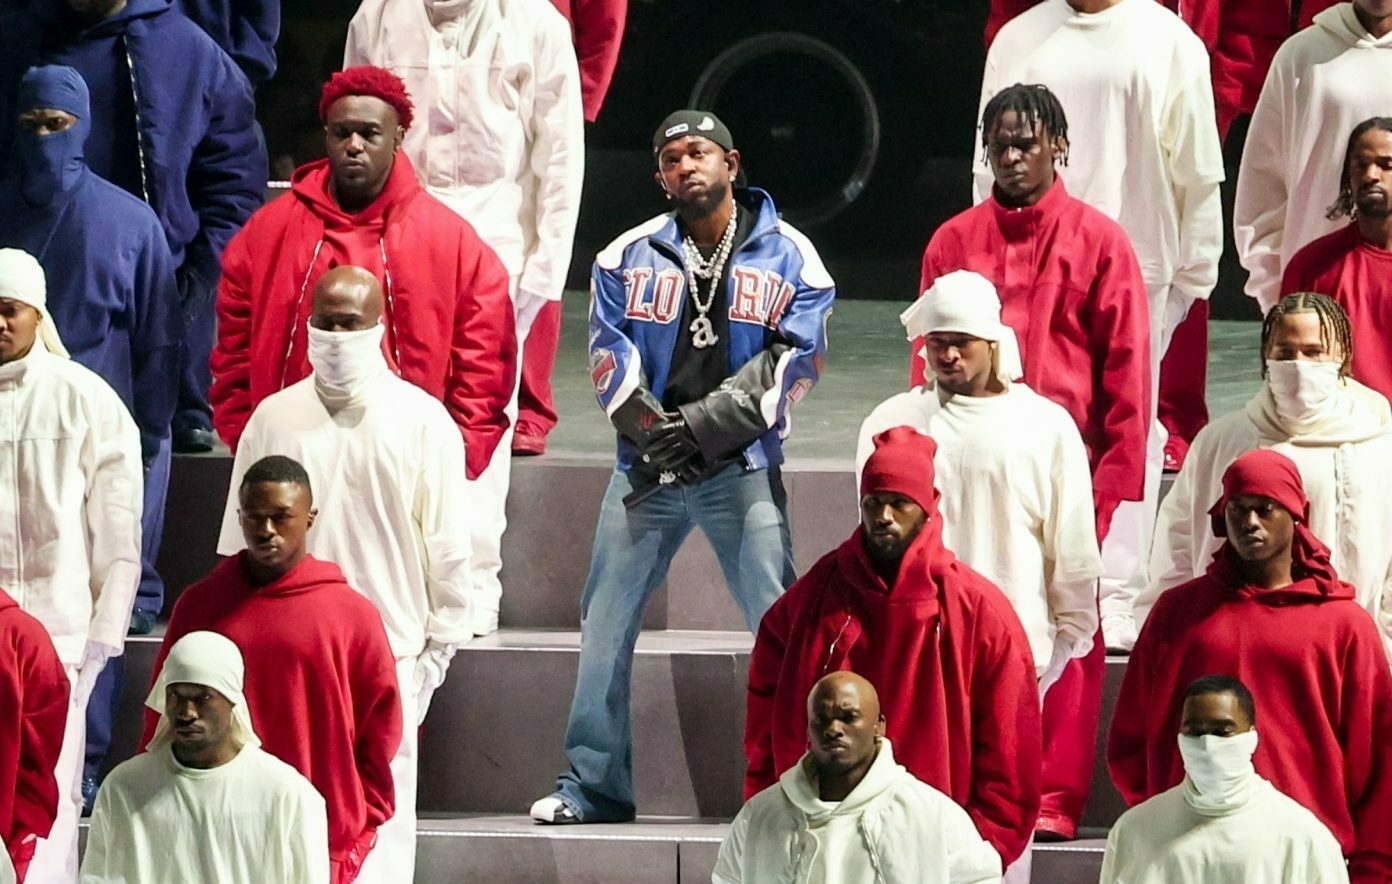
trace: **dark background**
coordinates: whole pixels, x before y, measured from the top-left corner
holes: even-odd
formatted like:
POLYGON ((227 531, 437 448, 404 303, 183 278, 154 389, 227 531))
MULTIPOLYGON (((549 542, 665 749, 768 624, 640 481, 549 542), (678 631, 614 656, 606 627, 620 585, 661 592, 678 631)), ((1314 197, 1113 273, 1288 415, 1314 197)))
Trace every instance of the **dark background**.
MULTIPOLYGON (((809 233, 836 278, 842 298, 909 300, 917 288, 919 255, 936 225, 970 205, 970 164, 977 150, 976 115, 984 53, 985 0, 631 0, 620 60, 599 121, 588 125, 586 183, 571 282, 583 288, 592 254, 620 232, 665 208, 651 177, 653 167, 647 147, 653 127, 670 111, 686 105, 714 109, 732 129, 752 184, 769 189, 786 218, 809 233)), ((322 156, 322 133, 315 113, 320 85, 340 65, 347 24, 358 4, 352 0, 284 0, 279 73, 258 94, 259 112, 272 158, 272 178, 284 179, 297 164, 322 156)), ((1229 254, 1212 305, 1218 318, 1256 318, 1256 308, 1240 291, 1245 274, 1229 254)), ((1225 193, 1229 205, 1236 168, 1234 154, 1225 193)), ((1238 126, 1230 147, 1237 147, 1245 130, 1238 126)))

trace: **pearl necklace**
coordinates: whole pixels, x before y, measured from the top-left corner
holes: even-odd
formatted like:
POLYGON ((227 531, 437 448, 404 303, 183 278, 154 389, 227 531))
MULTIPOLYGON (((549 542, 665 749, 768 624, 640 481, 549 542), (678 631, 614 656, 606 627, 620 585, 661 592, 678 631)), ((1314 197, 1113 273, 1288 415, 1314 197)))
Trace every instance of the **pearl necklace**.
POLYGON ((733 249, 738 213, 737 208, 732 214, 721 240, 709 261, 703 259, 696 244, 689 234, 683 238, 683 251, 688 284, 698 315, 687 329, 693 334, 692 345, 699 350, 714 345, 719 339, 707 314, 712 307, 718 285, 723 277, 723 271, 733 249), (710 280, 710 287, 705 303, 701 302, 698 279, 710 280))

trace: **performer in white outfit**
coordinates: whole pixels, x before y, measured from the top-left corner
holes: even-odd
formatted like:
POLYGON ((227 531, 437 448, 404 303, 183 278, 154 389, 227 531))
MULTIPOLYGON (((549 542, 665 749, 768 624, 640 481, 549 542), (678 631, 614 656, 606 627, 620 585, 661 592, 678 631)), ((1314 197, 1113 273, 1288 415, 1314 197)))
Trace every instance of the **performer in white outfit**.
POLYGON ((1000 856, 978 833, 969 815, 948 796, 917 779, 895 761, 890 741, 883 736, 885 722, 874 686, 854 673, 839 670, 819 679, 808 696, 808 752, 774 784, 751 798, 738 814, 720 850, 711 884, 765 884, 776 881, 813 881, 843 884, 997 884, 1001 881, 1000 856))
MULTIPOLYGON (((1059 171, 1071 194, 1119 222, 1134 245, 1147 290, 1151 321, 1152 394, 1144 500, 1120 504, 1102 548, 1106 569, 1102 615, 1108 647, 1118 647, 1122 637, 1115 634, 1116 614, 1125 615, 1132 597, 1145 585, 1146 554, 1153 534, 1167 434, 1158 419, 1159 369, 1173 332, 1195 302, 1208 299, 1217 280, 1223 244, 1223 226, 1219 187, 1224 178, 1222 150, 1217 129, 1208 55, 1202 42, 1179 17, 1154 0, 1046 0, 1007 22, 990 46, 983 79, 981 108, 999 91, 1015 83, 1043 83, 1058 97, 1071 122, 1066 166, 1059 171)), ((988 198, 995 179, 983 153, 974 164, 975 203, 988 198)))
POLYGON ((23 251, 0 248, 0 474, 8 480, 0 504, 0 583, 21 606, 44 625, 73 685, 63 744, 55 771, 60 791, 58 815, 48 838, 39 841, 27 880, 55 884, 77 880, 77 821, 81 806, 80 783, 85 740, 85 709, 91 689, 108 658, 121 655, 141 570, 141 526, 143 474, 139 437, 135 422, 114 390, 96 374, 69 359, 46 309, 45 277, 37 260, 23 251))
POLYGON ((96 802, 82 867, 82 884, 183 884, 190 881, 245 884, 329 884, 327 817, 324 799, 297 770, 261 749, 244 695, 244 662, 236 644, 218 633, 195 630, 175 642, 147 698, 146 706, 160 713, 159 726, 145 753, 118 765, 101 785, 96 802))
POLYGON ((1329 219, 1325 212, 1339 198, 1339 169, 1343 166, 1348 133, 1365 118, 1388 115, 1392 105, 1392 3, 1387 0, 1358 0, 1333 6, 1317 14, 1312 25, 1289 38, 1278 51, 1268 73, 1251 120, 1238 177, 1234 215, 1234 235, 1239 258, 1250 274, 1245 290, 1266 313, 1279 298, 1282 275, 1292 256, 1308 243, 1345 225, 1346 218, 1329 219))
POLYGON ((314 557, 340 565, 350 585, 372 601, 381 614, 396 661, 404 725, 401 743, 391 763, 397 810, 378 831, 378 839, 358 876, 360 882, 411 881, 415 857, 418 728, 457 648, 472 638, 476 588, 470 583, 470 491, 464 479, 464 446, 457 428, 443 406, 427 393, 393 374, 382 352, 382 289, 370 271, 346 265, 329 270, 315 288, 308 335, 311 376, 265 399, 255 410, 237 448, 218 552, 232 555, 245 547, 237 513, 237 492, 246 469, 268 454, 287 455, 303 465, 317 491, 318 516, 307 547, 314 557))
POLYGON ((911 426, 932 437, 939 444, 935 458, 945 546, 1004 591, 1020 618, 1031 644, 1042 694, 1060 676, 1067 661, 1091 651, 1098 624, 1097 583, 1102 570, 1097 540, 1088 460, 1082 439, 1068 412, 1017 380, 1022 373, 1015 333, 1000 320, 1000 303, 991 282, 971 271, 956 271, 943 276, 901 317, 911 341, 925 336, 930 384, 890 397, 863 421, 856 453, 857 473, 874 450, 873 437, 894 426, 911 426))
MULTIPOLYGON (((402 147, 427 190, 469 222, 498 255, 510 273, 521 371, 521 350, 534 319, 544 305, 561 298, 569 266, 583 180, 584 138, 580 77, 568 22, 547 0, 365 0, 349 25, 344 66, 371 64, 386 68, 403 79, 419 113, 419 123, 407 131, 402 147)), ((510 427, 485 470, 470 486, 474 523, 473 583, 481 590, 475 612, 475 633, 486 634, 497 629, 501 589, 499 578, 514 425, 510 427)), ((516 387, 507 414, 512 425, 517 421, 516 387)))
POLYGON ((1252 759, 1258 743, 1255 704, 1247 687, 1230 676, 1206 676, 1192 683, 1186 691, 1178 740, 1186 774, 1182 783, 1131 808, 1114 824, 1108 836, 1100 884, 1174 884, 1179 881, 1215 884, 1347 884, 1349 876, 1340 845, 1328 828, 1312 813, 1255 772, 1252 759))
POLYGON ((1203 575, 1225 538, 1214 537, 1208 510, 1222 495, 1222 474, 1239 454, 1260 448, 1273 448, 1295 462, 1310 502, 1309 528, 1329 547, 1335 571, 1356 590, 1358 600, 1374 618, 1392 654, 1392 599, 1385 589, 1392 575, 1392 465, 1392 411, 1386 398, 1348 377, 1353 354, 1348 317, 1334 299, 1314 294, 1295 294, 1283 298, 1267 315, 1262 334, 1263 384, 1244 409, 1211 422, 1196 438, 1190 454, 1161 506, 1151 561, 1152 581, 1134 605, 1135 628, 1141 627, 1161 592, 1203 575))

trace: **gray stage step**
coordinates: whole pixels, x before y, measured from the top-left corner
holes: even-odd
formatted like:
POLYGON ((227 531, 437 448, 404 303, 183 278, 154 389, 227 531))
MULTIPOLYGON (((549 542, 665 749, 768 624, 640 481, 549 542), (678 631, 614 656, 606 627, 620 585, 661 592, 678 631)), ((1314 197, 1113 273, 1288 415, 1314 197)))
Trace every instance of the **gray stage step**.
MULTIPOLYGON (((422 735, 419 807, 433 813, 523 814, 533 799, 551 792, 555 775, 565 768, 564 733, 578 661, 579 636, 577 632, 504 630, 467 646, 456 656, 446 683, 435 697, 422 735)), ((633 719, 635 789, 643 813, 680 817, 730 818, 739 809, 744 765, 742 741, 750 637, 744 632, 652 631, 641 635, 634 665, 633 719)), ((159 637, 129 639, 127 646, 127 675, 109 766, 136 752, 146 693, 159 637)), ((1108 827, 1124 808, 1106 773, 1100 739, 1093 791, 1083 822, 1084 826, 1108 827)), ((1125 665, 1124 657, 1108 660, 1103 720, 1105 735, 1125 665)))
MULTIPOLYGON (((508 506, 509 529, 504 538, 502 624, 507 627, 579 629, 579 596, 587 575, 600 502, 612 471, 612 456, 598 457, 551 457, 515 460, 508 506)), ((158 564, 167 586, 166 615, 182 588, 201 578, 217 563, 216 544, 231 471, 231 458, 225 454, 174 458, 168 500, 165 532, 158 564)), ((643 626, 648 629, 744 630, 743 618, 728 592, 713 551, 697 530, 673 561, 667 589, 660 589, 651 599, 643 626)), ((853 476, 835 465, 809 464, 784 468, 796 562, 800 574, 851 534, 857 523, 853 476)))

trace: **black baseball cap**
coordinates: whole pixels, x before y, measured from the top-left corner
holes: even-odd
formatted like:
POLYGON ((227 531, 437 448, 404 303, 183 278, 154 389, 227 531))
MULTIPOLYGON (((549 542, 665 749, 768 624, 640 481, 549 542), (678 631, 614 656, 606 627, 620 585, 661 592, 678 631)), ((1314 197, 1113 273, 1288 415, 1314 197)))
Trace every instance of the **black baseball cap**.
POLYGON ((665 118, 654 133, 652 141, 652 148, 654 157, 666 143, 677 138, 695 135, 706 138, 728 151, 734 149, 733 138, 727 126, 711 112, 691 109, 677 110, 665 118))

